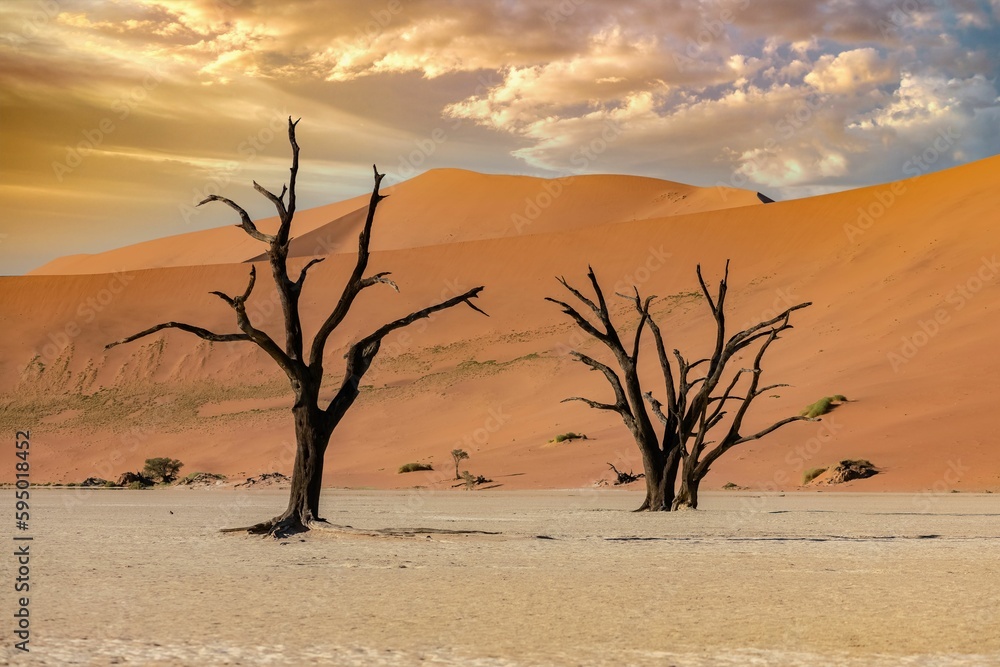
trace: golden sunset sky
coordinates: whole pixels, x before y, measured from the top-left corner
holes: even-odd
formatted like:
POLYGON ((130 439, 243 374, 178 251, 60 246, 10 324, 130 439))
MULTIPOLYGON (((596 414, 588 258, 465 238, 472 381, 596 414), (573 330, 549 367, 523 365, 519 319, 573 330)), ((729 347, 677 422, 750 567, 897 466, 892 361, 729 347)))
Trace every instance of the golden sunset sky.
POLYGON ((234 222, 224 206, 192 212, 190 204, 215 191, 238 200, 255 215, 270 215, 269 205, 248 187, 252 178, 278 191, 288 172, 287 116, 301 117, 300 208, 328 203, 369 190, 372 162, 388 173, 387 185, 437 166, 547 176, 587 173, 639 174, 694 184, 742 186, 784 199, 890 181, 1000 153, 1000 107, 996 79, 1000 55, 1000 0, 828 0, 629 1, 559 0, 478 2, 454 0, 377 0, 373 2, 226 0, 4 0, 0 7, 0 274, 21 274, 59 255, 99 251, 139 241, 234 222))

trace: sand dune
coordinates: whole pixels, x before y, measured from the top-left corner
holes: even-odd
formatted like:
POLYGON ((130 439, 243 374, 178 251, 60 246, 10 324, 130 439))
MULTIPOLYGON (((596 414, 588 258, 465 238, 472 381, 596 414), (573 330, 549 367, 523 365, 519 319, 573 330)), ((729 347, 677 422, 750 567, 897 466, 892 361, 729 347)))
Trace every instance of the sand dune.
MULTIPOLYGON (((470 240, 576 229, 594 225, 760 204, 754 193, 731 188, 701 188, 654 179, 630 176, 582 176, 550 180, 528 177, 487 175, 455 169, 436 169, 383 190, 390 197, 379 207, 379 232, 372 245, 373 250, 399 249, 470 240)), ((233 225, 158 239, 94 255, 75 255, 59 258, 33 271, 31 275, 86 274, 179 266, 241 262, 263 259, 262 246, 233 225)), ((348 200, 297 213, 291 255, 302 256, 356 251, 357 235, 366 213, 369 197, 368 193, 348 200)), ((256 223, 264 231, 276 229, 278 219, 271 217, 256 223)))
MULTIPOLYGON (((571 346, 595 351, 543 297, 560 293, 553 276, 563 274, 581 286, 589 262, 610 290, 637 283, 644 293, 659 294, 655 310, 670 344, 694 354, 707 346, 707 308, 694 294, 696 262, 716 278, 727 258, 733 259, 730 322, 742 326, 794 301, 813 301, 774 351, 767 379, 794 385, 761 402, 754 423, 786 416, 822 396, 841 393, 852 399, 818 424, 795 424, 769 439, 734 451, 716 465, 705 484, 716 489, 728 481, 751 488, 797 489, 803 470, 849 457, 869 458, 884 470, 879 476, 845 485, 854 490, 934 491, 1000 489, 1000 448, 993 437, 991 391, 1000 363, 994 352, 999 316, 995 175, 1000 159, 994 158, 918 179, 809 199, 761 205, 754 192, 722 197, 717 191, 690 189, 686 199, 653 201, 674 184, 619 177, 575 178, 520 235, 509 224, 539 181, 453 172, 429 172, 419 197, 398 185, 376 226, 371 271, 392 270, 403 292, 368 290, 328 353, 331 387, 344 344, 388 319, 480 283, 487 286, 480 303, 491 318, 460 308, 386 342, 359 403, 335 435, 326 469, 329 485, 448 488, 449 450, 460 445, 473 454, 467 466, 508 488, 583 487, 606 475, 607 462, 640 468, 638 454, 618 418, 559 400, 572 394, 607 395, 603 382, 564 355, 571 346), (396 475, 400 463, 429 460, 442 472, 396 475), (570 430, 589 434, 588 440, 547 447, 553 435, 570 430)), ((3 340, 4 427, 37 429, 39 478, 67 481, 138 466, 148 456, 170 455, 185 461, 186 469, 238 474, 290 469, 291 422, 285 408, 286 385, 267 359, 250 346, 209 344, 176 331, 105 354, 103 344, 165 319, 190 321, 222 331, 232 330, 232 314, 209 290, 242 291, 247 265, 206 248, 199 265, 76 276, 31 276, 0 279, 3 327, 20 332, 3 340)), ((307 336, 330 307, 352 263, 349 246, 315 269, 303 295, 307 336)), ((294 251, 304 263, 335 215, 349 227, 353 203, 305 213, 294 251)), ((252 315, 270 328, 277 322, 273 297, 262 280, 252 300, 252 315)), ((652 350, 645 358, 651 384, 654 380, 652 350)))

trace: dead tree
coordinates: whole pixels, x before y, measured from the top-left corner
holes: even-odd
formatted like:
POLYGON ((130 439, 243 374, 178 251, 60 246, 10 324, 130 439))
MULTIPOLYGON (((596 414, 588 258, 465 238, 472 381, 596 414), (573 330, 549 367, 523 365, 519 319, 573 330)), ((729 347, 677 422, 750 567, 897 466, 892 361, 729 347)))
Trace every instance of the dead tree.
POLYGON ((639 479, 644 477, 644 473, 634 474, 630 469, 628 472, 620 471, 612 464, 608 463, 611 470, 615 473, 616 477, 615 485, 626 485, 636 481, 639 479))
POLYGON ((618 295, 632 302, 640 319, 631 340, 624 342, 613 324, 605 297, 592 268, 587 271, 596 298, 590 298, 559 277, 559 282, 598 319, 596 324, 569 303, 551 298, 585 333, 601 342, 610 350, 620 371, 576 350, 571 353, 576 360, 603 374, 614 392, 614 402, 602 402, 576 396, 563 401, 581 401, 594 408, 618 413, 635 440, 642 456, 646 483, 646 499, 637 511, 664 511, 697 507, 699 485, 713 463, 732 447, 762 437, 791 422, 808 419, 801 416, 788 417, 750 435, 742 435, 744 419, 753 401, 766 392, 785 385, 760 386, 763 356, 781 333, 791 328, 790 314, 812 303, 799 303, 770 319, 728 336, 724 311, 729 267, 729 261, 714 298, 697 267, 700 289, 711 310, 717 332, 712 356, 691 362, 674 348, 672 361, 667 353, 662 334, 649 309, 655 297, 642 298, 635 287, 632 295, 618 295), (666 404, 656 399, 651 391, 643 391, 637 366, 645 329, 651 330, 663 378, 666 404), (737 355, 757 344, 752 366, 727 374, 727 368, 737 355), (662 427, 657 433, 649 409, 662 427), (736 403, 736 409, 730 417, 726 407, 736 403))
POLYGON ((299 308, 300 298, 308 271, 325 258, 310 259, 294 279, 289 275, 287 265, 291 228, 296 208, 296 179, 299 166, 299 149, 295 134, 297 122, 289 118, 288 135, 292 153, 289 182, 277 196, 254 181, 254 187, 275 206, 280 223, 274 235, 261 232, 244 209, 232 200, 213 194, 198 204, 218 201, 232 208, 241 218, 239 226, 250 236, 266 245, 268 261, 280 301, 284 320, 283 346, 250 321, 246 306, 255 286, 256 268, 251 266, 248 285, 242 294, 231 296, 219 291, 211 292, 234 310, 239 333, 220 333, 180 322, 165 322, 110 344, 107 348, 133 341, 166 329, 179 329, 213 342, 252 342, 268 354, 287 375, 294 396, 293 413, 297 445, 287 509, 279 516, 252 526, 227 530, 279 536, 304 531, 320 520, 319 503, 325 456, 332 434, 358 396, 360 383, 379 351, 381 343, 386 336, 436 312, 464 303, 484 315, 471 301, 483 290, 481 286, 390 322, 352 343, 347 350, 345 372, 334 397, 325 405, 320 405, 320 393, 324 378, 324 354, 328 340, 345 318, 361 292, 377 284, 388 285, 398 292, 398 286, 388 278, 390 271, 366 276, 372 227, 377 206, 386 196, 379 193, 383 175, 374 168, 374 184, 364 225, 360 233, 356 264, 334 308, 320 326, 307 349, 304 340, 299 308))

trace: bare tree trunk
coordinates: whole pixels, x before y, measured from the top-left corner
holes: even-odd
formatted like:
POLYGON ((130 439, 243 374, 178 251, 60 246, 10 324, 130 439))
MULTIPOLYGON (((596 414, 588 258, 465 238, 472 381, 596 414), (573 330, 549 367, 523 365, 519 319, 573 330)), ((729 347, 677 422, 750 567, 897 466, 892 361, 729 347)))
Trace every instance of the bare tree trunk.
POLYGON ((684 465, 681 468, 681 484, 672 505, 674 510, 681 509, 697 509, 698 503, 698 494, 700 483, 702 478, 699 474, 697 463, 694 456, 690 456, 685 459, 684 465))
POLYGON ((685 478, 682 482, 681 487, 673 501, 673 510, 686 509, 697 509, 698 505, 698 493, 701 479, 693 480, 685 478))
POLYGON ((319 502, 321 493, 325 452, 328 446, 332 431, 323 412, 315 408, 315 400, 303 405, 296 405, 293 409, 297 444, 287 508, 282 514, 270 520, 242 529, 254 534, 269 534, 278 537, 308 530, 314 522, 323 521, 319 515, 319 502))
POLYGON ((672 510, 675 498, 677 477, 680 469, 680 448, 675 446, 674 448, 670 449, 665 458, 666 460, 662 484, 663 488, 663 501, 665 509, 672 510))
POLYGON ((669 511, 670 507, 669 503, 665 503, 665 480, 664 475, 665 471, 661 452, 657 449, 648 448, 643 450, 643 462, 646 485, 646 496, 643 503, 636 511, 669 511))

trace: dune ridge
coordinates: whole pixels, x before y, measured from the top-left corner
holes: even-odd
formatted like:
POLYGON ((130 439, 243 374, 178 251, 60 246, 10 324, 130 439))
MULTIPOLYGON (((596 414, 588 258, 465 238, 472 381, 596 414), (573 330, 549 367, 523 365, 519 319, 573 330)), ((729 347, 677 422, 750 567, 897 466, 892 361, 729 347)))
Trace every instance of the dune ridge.
MULTIPOLYGON (((733 188, 702 188, 650 178, 630 176, 580 176, 552 179, 518 176, 487 175, 458 169, 436 169, 382 190, 389 198, 379 206, 379 233, 372 243, 372 250, 402 249, 453 242, 576 229, 611 222, 621 222, 759 204, 754 193, 733 188)), ((67 275, 262 260, 261 245, 232 224, 218 228, 176 235, 92 255, 75 255, 59 258, 29 273, 33 275, 67 275)), ((369 197, 367 193, 344 201, 296 213, 291 256, 313 256, 355 251, 357 234, 365 216, 369 197)), ((276 229, 278 219, 272 216, 256 223, 264 231, 276 229)))

